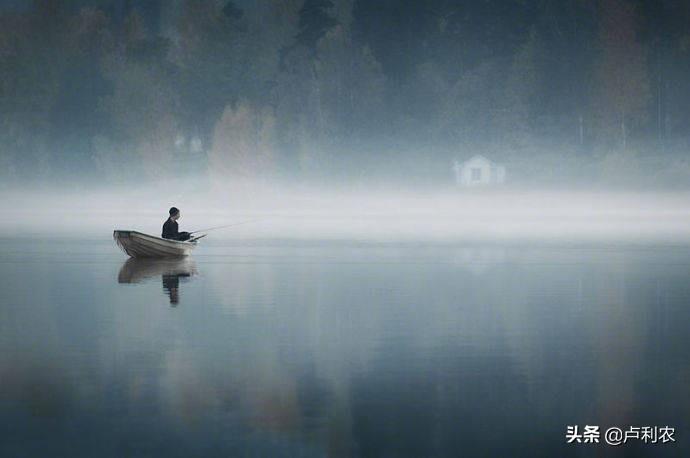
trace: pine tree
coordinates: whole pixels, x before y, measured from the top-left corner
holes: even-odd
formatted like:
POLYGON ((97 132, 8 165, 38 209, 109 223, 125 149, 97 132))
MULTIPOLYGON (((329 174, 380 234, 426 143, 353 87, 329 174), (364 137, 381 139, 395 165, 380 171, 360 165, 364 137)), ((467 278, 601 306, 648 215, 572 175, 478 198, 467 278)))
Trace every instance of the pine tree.
POLYGON ((505 134, 514 140, 524 140, 529 130, 529 124, 533 105, 534 106, 538 88, 538 79, 536 61, 540 47, 539 38, 536 30, 532 29, 526 41, 517 51, 513 58, 507 77, 503 103, 501 104, 504 110, 499 118, 503 125, 498 127, 505 134))
POLYGON ((634 5, 624 0, 603 0, 600 7, 600 38, 601 50, 597 67, 598 90, 594 104, 600 132, 605 137, 618 139, 620 144, 625 148, 632 130, 644 122, 648 114, 647 110, 651 95, 648 76, 647 57, 647 49, 637 38, 638 18, 634 5))
POLYGON ((302 45, 309 49, 312 53, 316 53, 316 47, 318 40, 322 38, 330 29, 337 25, 337 21, 329 14, 329 10, 335 5, 329 0, 306 0, 299 12, 299 31, 296 37, 297 44, 302 45))

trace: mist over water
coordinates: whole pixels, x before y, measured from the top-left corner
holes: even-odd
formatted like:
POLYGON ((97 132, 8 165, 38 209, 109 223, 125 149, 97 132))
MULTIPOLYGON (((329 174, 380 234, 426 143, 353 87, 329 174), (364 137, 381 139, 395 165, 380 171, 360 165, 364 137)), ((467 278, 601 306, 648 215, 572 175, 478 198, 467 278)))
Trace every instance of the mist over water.
POLYGON ((182 209, 181 228, 189 231, 238 223, 243 224, 210 232, 206 242, 214 240, 350 240, 381 243, 414 242, 464 242, 472 241, 554 243, 591 242, 608 244, 645 243, 690 243, 690 192, 525 190, 506 188, 475 190, 448 187, 436 189, 390 188, 355 189, 351 190, 333 187, 255 187, 216 188, 211 190, 176 189, 173 181, 166 187, 103 187, 82 190, 4 191, 0 209, 3 215, 0 232, 5 236, 109 237, 113 229, 128 229, 158 235, 170 206, 182 209))

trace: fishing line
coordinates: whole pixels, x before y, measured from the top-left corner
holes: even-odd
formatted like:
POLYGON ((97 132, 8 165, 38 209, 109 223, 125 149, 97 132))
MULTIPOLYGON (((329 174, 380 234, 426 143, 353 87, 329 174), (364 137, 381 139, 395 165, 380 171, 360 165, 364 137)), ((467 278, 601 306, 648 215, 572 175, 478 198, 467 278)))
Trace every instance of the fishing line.
POLYGON ((190 232, 190 234, 193 234, 201 232, 206 232, 214 230, 226 228, 245 224, 253 222, 260 221, 260 219, 252 219, 254 220, 249 220, 236 223, 208 228, 203 229, 190 232))

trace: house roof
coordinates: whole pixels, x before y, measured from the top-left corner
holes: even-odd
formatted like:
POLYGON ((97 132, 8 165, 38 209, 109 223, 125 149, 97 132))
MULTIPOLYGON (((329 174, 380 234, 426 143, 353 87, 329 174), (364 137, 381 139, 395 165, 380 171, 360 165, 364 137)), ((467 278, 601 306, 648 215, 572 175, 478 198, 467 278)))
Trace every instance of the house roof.
POLYGON ((488 163, 490 165, 495 163, 484 156, 479 154, 477 154, 460 163, 460 165, 464 165, 469 163, 471 162, 475 162, 480 161, 488 163))

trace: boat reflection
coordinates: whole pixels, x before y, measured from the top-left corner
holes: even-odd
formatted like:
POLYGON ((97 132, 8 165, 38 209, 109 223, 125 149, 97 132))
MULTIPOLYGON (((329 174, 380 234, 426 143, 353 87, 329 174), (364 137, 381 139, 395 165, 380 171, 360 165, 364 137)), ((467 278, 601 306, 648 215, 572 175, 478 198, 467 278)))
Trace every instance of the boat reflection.
POLYGON ((124 284, 141 283, 153 278, 160 276, 164 293, 168 296, 172 306, 176 306, 179 302, 180 298, 180 279, 186 280, 198 274, 194 261, 190 258, 160 259, 145 259, 129 258, 122 266, 118 274, 118 283, 124 284))

